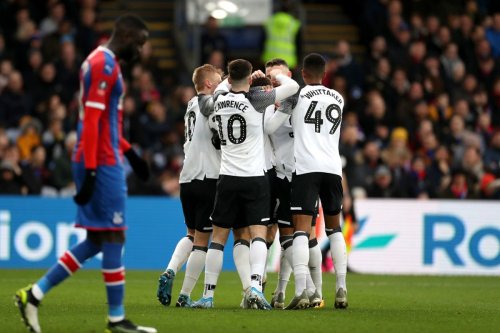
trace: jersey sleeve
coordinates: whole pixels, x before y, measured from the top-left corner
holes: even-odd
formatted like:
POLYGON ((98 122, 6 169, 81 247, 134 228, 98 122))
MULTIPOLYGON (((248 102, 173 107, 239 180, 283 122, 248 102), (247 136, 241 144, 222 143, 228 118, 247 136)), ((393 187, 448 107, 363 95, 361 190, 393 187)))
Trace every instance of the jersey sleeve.
POLYGON ((98 109, 91 107, 86 107, 85 113, 83 121, 82 137, 84 157, 84 163, 86 169, 96 169, 97 165, 97 149, 99 137, 99 122, 102 112, 98 109))
POLYGON ((121 137, 120 140, 120 148, 122 152, 125 152, 131 149, 131 145, 125 138, 121 137))
POLYGON ((264 113, 266 109, 269 105, 274 105, 276 98, 276 93, 275 89, 268 91, 261 89, 251 89, 248 94, 248 98, 255 110, 261 113, 264 113))
POLYGON ((106 109, 106 105, 111 91, 117 78, 117 72, 111 65, 107 64, 104 56, 92 60, 90 63, 90 83, 87 94, 86 93, 85 107, 94 108, 103 111, 106 109))
POLYGON ((214 109, 214 99, 211 95, 207 95, 201 94, 198 97, 198 105, 201 113, 206 117, 207 117, 213 113, 214 109))

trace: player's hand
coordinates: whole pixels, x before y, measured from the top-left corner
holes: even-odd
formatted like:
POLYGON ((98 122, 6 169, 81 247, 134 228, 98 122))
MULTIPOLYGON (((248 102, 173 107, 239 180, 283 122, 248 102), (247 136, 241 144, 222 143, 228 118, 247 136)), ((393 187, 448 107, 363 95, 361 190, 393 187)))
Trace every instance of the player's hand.
POLYGON ((150 175, 149 167, 146 161, 137 155, 133 148, 131 148, 125 152, 124 153, 124 154, 128 160, 134 172, 142 181, 146 181, 149 179, 150 175))
POLYGON ((266 77, 266 76, 261 70, 257 70, 255 71, 251 74, 251 78, 253 79, 266 77))
POLYGON ((95 184, 96 180, 96 169, 85 169, 85 177, 82 185, 80 189, 77 194, 73 197, 75 203, 79 205, 83 205, 87 204, 90 200, 94 191, 95 184))

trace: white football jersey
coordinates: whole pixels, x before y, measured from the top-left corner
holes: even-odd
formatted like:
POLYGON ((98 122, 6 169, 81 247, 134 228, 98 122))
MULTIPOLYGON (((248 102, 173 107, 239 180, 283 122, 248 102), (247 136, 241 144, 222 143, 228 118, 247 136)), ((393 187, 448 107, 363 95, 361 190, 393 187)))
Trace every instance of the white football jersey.
MULTIPOLYGON (((264 134, 264 150, 265 156, 266 170, 268 170, 272 169, 275 165, 275 155, 274 153, 272 144, 269 135, 264 134)), ((273 105, 269 105, 266 109, 263 120, 265 121, 265 119, 264 119, 268 113, 268 110, 274 112, 275 107, 274 103, 273 105)))
POLYGON ((222 155, 220 173, 222 175, 238 176, 242 177, 261 176, 265 175, 266 167, 264 149, 263 113, 266 107, 274 103, 276 96, 275 91, 265 92, 259 89, 251 89, 248 93, 222 92, 217 92, 214 96, 214 112, 210 117, 212 127, 216 124, 220 138, 222 155))
POLYGON ((287 178, 290 182, 294 168, 294 135, 291 123, 291 117, 289 116, 288 120, 279 127, 275 132, 270 135, 272 146, 274 150, 275 160, 275 167, 277 176, 281 179, 287 178))
POLYGON ((321 172, 335 174, 342 177, 342 165, 339 152, 340 127, 342 118, 342 112, 344 105, 343 97, 335 90, 327 88, 322 85, 307 85, 299 91, 293 104, 292 121, 294 136, 295 173, 300 174, 316 172, 321 172))
POLYGON ((200 112, 198 101, 198 96, 194 96, 189 102, 184 119, 185 125, 185 137, 184 152, 185 156, 184 163, 180 176, 179 183, 185 183, 190 182, 195 179, 202 180, 205 178, 218 179, 219 175, 221 156, 220 150, 217 150, 212 143, 211 139, 213 134, 209 126, 209 119, 200 112))

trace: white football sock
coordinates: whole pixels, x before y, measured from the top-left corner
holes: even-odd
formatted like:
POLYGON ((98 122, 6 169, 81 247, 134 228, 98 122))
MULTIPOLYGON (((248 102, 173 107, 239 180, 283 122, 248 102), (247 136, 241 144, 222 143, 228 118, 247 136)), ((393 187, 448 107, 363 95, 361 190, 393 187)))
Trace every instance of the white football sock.
POLYGON ((192 291, 195 286, 204 267, 207 253, 206 247, 204 250, 200 249, 194 249, 191 253, 188 259, 186 266, 186 271, 182 287, 180 294, 190 296, 192 291))
POLYGON ((346 245, 345 240, 341 232, 336 232, 328 236, 330 243, 330 247, 332 258, 334 265, 336 276, 336 290, 342 287, 345 291, 346 289, 347 256, 346 245))
POLYGON ((252 242, 250 249, 250 255, 251 277, 251 287, 255 287, 258 291, 262 291, 262 285, 265 268, 266 261, 267 257, 267 247, 265 242, 260 238, 255 238, 252 242))
POLYGON ((37 300, 41 301, 43 299, 44 295, 44 294, 40 287, 35 283, 33 286, 31 291, 33 295, 37 300))
POLYGON ((250 259, 250 248, 248 242, 239 240, 235 242, 233 249, 233 254, 234 262, 242 284, 243 290, 246 290, 251 285, 250 278, 251 274, 250 259))
POLYGON ((293 266, 295 281, 295 295, 300 296, 305 289, 307 285, 308 263, 309 259, 308 242, 308 235, 304 232, 295 232, 293 242, 293 266))
POLYGON ((322 261, 322 255, 321 250, 317 242, 315 246, 309 248, 309 268, 312 280, 315 286, 316 290, 322 298, 322 266, 321 268, 322 261))
POLYGON ((307 267, 306 280, 306 288, 307 294, 309 297, 313 295, 316 289, 309 270, 309 267, 307 267))
MULTIPOLYGON (((214 292, 220 272, 222 268, 223 260, 223 249, 218 249, 210 248, 207 253, 205 263, 205 286, 203 296, 205 298, 214 296, 214 292)), ((220 244, 216 244, 220 246, 220 244)))
POLYGON ((285 250, 281 250, 280 263, 280 268, 278 284, 277 286, 276 293, 283 292, 281 293, 285 294, 286 289, 290 276, 292 272, 292 267, 289 263, 285 256, 285 250))
POLYGON ((176 273, 178 272, 187 260, 192 250, 193 244, 193 240, 188 237, 184 237, 178 242, 170 261, 165 271, 165 273, 168 269, 172 269, 176 273))

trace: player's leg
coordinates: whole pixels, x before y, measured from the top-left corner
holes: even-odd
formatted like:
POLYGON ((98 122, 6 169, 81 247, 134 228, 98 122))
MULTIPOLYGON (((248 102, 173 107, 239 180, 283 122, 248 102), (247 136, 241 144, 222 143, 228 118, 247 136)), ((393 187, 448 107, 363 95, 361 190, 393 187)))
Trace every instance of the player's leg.
POLYGON ((250 288, 251 281, 250 278, 251 274, 250 259, 250 244, 251 240, 250 231, 244 216, 244 211, 240 212, 240 213, 233 231, 234 239, 233 254, 234 262, 242 284, 242 291, 243 298, 239 306, 244 309, 248 309, 252 307, 247 301, 245 296, 250 288))
POLYGON ((194 182, 181 184, 180 189, 180 198, 187 228, 187 236, 180 239, 165 270, 160 276, 158 280, 157 297, 161 304, 166 306, 170 305, 172 297, 172 289, 176 273, 183 265, 187 260, 192 250, 196 224, 196 184, 194 182))
POLYGON ((17 305, 21 313, 23 319, 28 328, 35 332, 39 332, 40 328, 38 320, 38 306, 45 295, 53 288, 77 271, 87 259, 92 257, 101 251, 100 246, 93 242, 88 238, 64 253, 54 265, 34 284, 25 288, 18 290, 15 297, 17 305))
POLYGON ((199 189, 195 189, 195 225, 196 230, 194 239, 193 248, 186 265, 186 272, 182 288, 176 306, 183 307, 190 307, 192 303, 190 296, 193 289, 197 282, 205 264, 209 241, 213 227, 210 218, 214 205, 216 192, 217 179, 205 179, 202 181, 193 181, 199 189))
POLYGON ((256 304, 259 309, 271 309, 270 305, 266 300, 262 292, 262 284, 267 258, 267 246, 266 242, 267 230, 267 226, 270 220, 269 213, 269 184, 266 176, 259 177, 252 177, 247 182, 246 188, 241 194, 245 209, 245 215, 248 219, 249 226, 252 239, 250 248, 251 284, 250 292, 247 296, 248 300, 251 304, 256 304))
POLYGON ((150 327, 138 326, 133 323, 125 317, 124 303, 123 303, 125 287, 125 269, 122 262, 122 255, 125 239, 125 234, 123 230, 109 231, 89 232, 89 237, 94 243, 99 244, 102 252, 102 272, 106 288, 108 311, 108 324, 105 333, 148 333, 146 332, 156 333, 156 329, 150 327))
POLYGON ((194 288, 205 265, 205 262, 208 249, 208 245, 211 233, 212 232, 203 232, 196 229, 193 246, 193 249, 187 261, 186 267, 186 271, 183 283, 176 307, 191 307, 192 303, 190 296, 192 291, 194 288))
POLYGON ((243 291, 245 291, 249 288, 251 284, 250 279, 251 274, 250 261, 250 243, 251 239, 249 227, 245 226, 237 229, 233 229, 234 239, 233 254, 234 262, 242 284, 243 291))
POLYGON ((235 193, 235 186, 237 187, 233 180, 233 177, 221 175, 217 183, 217 188, 214 208, 210 218, 213 226, 212 240, 206 255, 205 264, 205 273, 204 290, 202 298, 192 305, 196 308, 209 308, 213 307, 213 298, 218 279, 223 263, 223 251, 231 228, 234 223, 238 210, 237 193, 235 193))
POLYGON ((325 174, 324 178, 326 179, 323 184, 320 194, 325 220, 325 230, 330 242, 330 248, 336 275, 336 285, 335 308, 345 308, 348 306, 347 297, 346 278, 347 268, 347 257, 346 244, 342 232, 340 224, 340 214, 342 203, 343 194, 341 176, 325 174))
POLYGON ((316 236, 315 226, 316 214, 313 218, 313 226, 311 230, 311 234, 309 240, 309 268, 310 274, 314 288, 314 292, 310 297, 310 307, 323 307, 324 305, 322 295, 322 254, 316 236))
POLYGON ((307 278, 309 274, 309 237, 311 230, 312 217, 314 213, 315 204, 319 189, 319 177, 317 173, 309 173, 300 175, 293 174, 292 182, 291 209, 293 216, 294 231, 293 240, 293 268, 295 280, 295 295, 286 309, 297 309, 309 307, 309 300, 306 289, 307 287, 307 278))
POLYGON ((229 235, 230 230, 229 228, 221 227, 214 225, 213 228, 212 241, 207 252, 205 263, 205 273, 204 290, 202 298, 194 303, 192 307, 197 308, 212 308, 214 303, 213 300, 218 278, 222 269, 223 261, 223 253, 225 244, 229 235))
POLYGON ((280 269, 278 277, 278 283, 276 289, 273 294, 271 305, 276 308, 284 308, 285 294, 286 288, 292 271, 293 259, 292 257, 293 231, 292 217, 290 207, 291 184, 287 178, 281 179, 277 177, 276 180, 276 187, 279 204, 276 211, 278 228, 279 227, 281 251, 280 260, 280 269))

